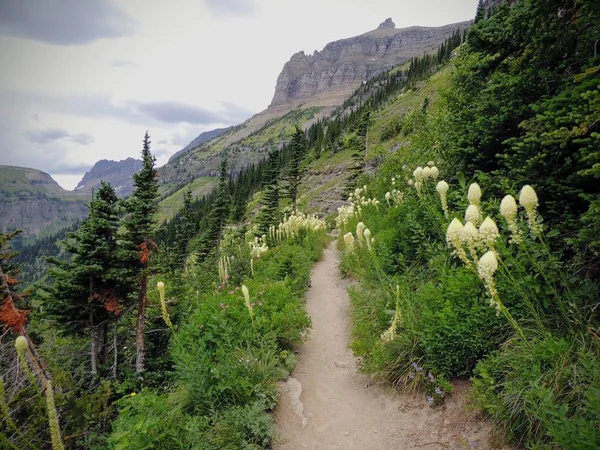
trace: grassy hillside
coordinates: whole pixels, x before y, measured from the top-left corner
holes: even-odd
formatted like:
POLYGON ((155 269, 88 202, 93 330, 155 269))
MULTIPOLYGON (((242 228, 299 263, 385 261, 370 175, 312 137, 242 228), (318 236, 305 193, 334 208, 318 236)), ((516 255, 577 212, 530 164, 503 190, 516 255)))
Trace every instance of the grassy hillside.
POLYGON ((179 211, 183 204, 184 192, 191 188, 192 194, 192 198, 200 198, 207 194, 215 188, 217 179, 214 177, 201 177, 170 195, 159 202, 157 217, 158 224, 171 219, 178 211, 179 211))

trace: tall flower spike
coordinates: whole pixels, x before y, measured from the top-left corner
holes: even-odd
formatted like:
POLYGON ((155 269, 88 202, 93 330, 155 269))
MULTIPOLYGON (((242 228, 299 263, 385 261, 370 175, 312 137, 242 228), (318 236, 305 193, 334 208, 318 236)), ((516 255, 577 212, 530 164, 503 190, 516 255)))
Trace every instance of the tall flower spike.
POLYGON ((418 182, 422 180, 423 176, 423 168, 419 166, 414 170, 413 175, 415 179, 415 182, 418 182))
POLYGON ((467 208, 465 214, 465 221, 467 222, 471 222, 475 227, 479 225, 480 222, 481 224, 481 214, 478 206, 474 204, 470 204, 467 208))
POLYGON ((64 446, 62 441, 58 419, 57 411, 55 406, 54 395, 52 385, 50 381, 47 381, 46 386, 46 401, 48 416, 49 428, 51 437, 52 447, 53 450, 64 450, 64 446))
POLYGON ((541 225, 537 221, 537 208, 539 205, 539 201, 536 192, 530 185, 526 185, 521 188, 519 199, 519 202, 526 211, 528 218, 528 224, 531 232, 537 235, 541 234, 541 225))
POLYGON ((244 296, 245 304, 249 312, 251 318, 253 321, 254 314, 253 307, 251 303, 250 302, 249 292, 248 288, 244 285, 242 285, 242 291, 244 296))
POLYGON ((517 244, 522 243, 522 237, 517 224, 516 219, 518 210, 516 201, 512 195, 506 195, 502 200, 500 204, 500 212, 506 221, 508 226, 511 233, 511 242, 517 244))
POLYGON ((431 176, 435 181, 438 178, 439 174, 439 170, 436 166, 432 166, 431 169, 430 174, 431 172, 431 176))
POLYGON ((497 301, 496 297, 497 291, 495 286, 494 275, 498 268, 498 262, 496 253, 493 251, 487 251, 480 259, 477 266, 478 275, 485 285, 491 297, 490 303, 498 310, 501 306, 497 301))
POLYGON ((431 168, 428 166, 423 169, 423 179, 425 180, 431 177, 431 168))
POLYGON ((468 257, 462 245, 461 238, 461 233, 463 228, 463 224, 456 218, 454 218, 449 225, 446 234, 446 239, 448 247, 454 249, 454 252, 465 265, 470 266, 471 262, 468 257))
POLYGON ((479 207, 480 205, 481 198, 482 194, 480 186, 476 183, 472 183, 469 187, 467 195, 470 204, 475 205, 479 207))
POLYGON ((355 247, 354 243, 355 243, 354 235, 350 232, 344 235, 344 240, 345 246, 347 251, 351 253, 354 252, 355 247))
POLYGON ((372 250, 372 244, 371 233, 369 229, 367 228, 365 228, 364 233, 365 241, 368 249, 371 250, 372 250))
POLYGON ((157 288, 159 292, 160 297, 160 301, 163 318, 164 321, 169 328, 173 331, 173 326, 168 312, 166 307, 165 296, 165 286, 163 282, 159 281, 157 284, 157 288))
POLYGON ((476 263, 478 259, 477 252, 477 248, 479 245, 479 234, 477 229, 472 222, 466 222, 460 233, 460 237, 462 244, 468 248, 471 254, 473 261, 476 263))
POLYGON ((428 161, 427 166, 431 167, 435 166, 435 162, 433 161, 428 161))
POLYGON ((391 197, 391 193, 388 191, 387 193, 386 191, 385 198, 389 208, 390 205, 391 207, 390 201, 391 197))
POLYGON ((357 225, 356 232, 357 242, 358 240, 359 244, 363 242, 364 235, 365 225, 363 222, 359 222, 357 225))
POLYGON ((448 189, 449 191, 449 186, 447 182, 443 180, 442 180, 437 183, 436 188, 437 191, 440 197, 441 204, 445 215, 446 217, 448 214, 447 195, 448 189))
POLYGON ((493 220, 488 216, 487 216, 479 228, 479 233, 481 242, 485 243, 489 250, 494 250, 495 240, 500 236, 499 231, 497 226, 493 220))

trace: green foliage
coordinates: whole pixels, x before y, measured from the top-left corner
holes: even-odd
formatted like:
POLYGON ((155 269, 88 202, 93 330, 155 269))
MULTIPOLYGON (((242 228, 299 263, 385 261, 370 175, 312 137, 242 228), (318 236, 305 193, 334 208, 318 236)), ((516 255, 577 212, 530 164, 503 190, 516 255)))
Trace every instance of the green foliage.
POLYGON ((307 145, 305 133, 300 127, 296 126, 296 128, 290 144, 290 158, 286 167, 283 178, 284 182, 286 196, 292 201, 292 210, 296 211, 299 186, 305 171, 302 164, 307 153, 307 145))

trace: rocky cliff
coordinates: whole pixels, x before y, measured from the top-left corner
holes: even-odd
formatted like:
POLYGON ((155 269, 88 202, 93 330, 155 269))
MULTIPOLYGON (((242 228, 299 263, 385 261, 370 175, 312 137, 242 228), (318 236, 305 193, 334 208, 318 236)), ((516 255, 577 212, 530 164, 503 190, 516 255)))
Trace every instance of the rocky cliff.
POLYGON ((327 44, 321 52, 317 51, 311 55, 307 55, 302 51, 294 54, 284 66, 278 78, 273 99, 270 108, 288 104, 296 104, 309 100, 314 104, 325 106, 340 104, 364 81, 392 67, 403 63, 413 57, 435 49, 457 29, 465 29, 470 25, 470 21, 457 23, 438 27, 424 27, 416 26, 397 30, 392 19, 386 19, 377 29, 355 37, 340 40, 327 44))
POLYGON ((46 173, 33 169, 9 166, 0 166, 0 232, 22 228, 24 237, 28 237, 53 233, 77 220, 86 216, 88 212, 86 205, 90 198, 85 193, 74 193, 63 189, 46 173))
POLYGON ((117 195, 122 198, 132 193, 133 189, 133 182, 132 175, 138 172, 142 166, 141 160, 132 158, 128 158, 120 161, 106 160, 104 159, 97 162, 84 176, 75 189, 76 192, 81 192, 91 194, 92 190, 99 188, 101 181, 107 182, 114 188, 117 195))

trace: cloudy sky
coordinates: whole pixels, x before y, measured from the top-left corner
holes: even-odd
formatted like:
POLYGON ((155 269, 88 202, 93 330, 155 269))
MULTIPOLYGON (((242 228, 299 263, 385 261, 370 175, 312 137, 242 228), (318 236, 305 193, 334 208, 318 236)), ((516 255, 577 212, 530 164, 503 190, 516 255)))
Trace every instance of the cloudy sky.
POLYGON ((72 189, 98 159, 120 159, 139 156, 144 132, 149 129, 159 166, 203 131, 239 123, 267 107, 272 98, 277 77, 283 65, 294 52, 320 50, 330 41, 357 35, 375 28, 387 17, 392 17, 398 28, 414 25, 436 26, 472 19, 478 0, 248 0, 0 0, 0 164, 32 167, 48 172, 65 188, 72 189))

